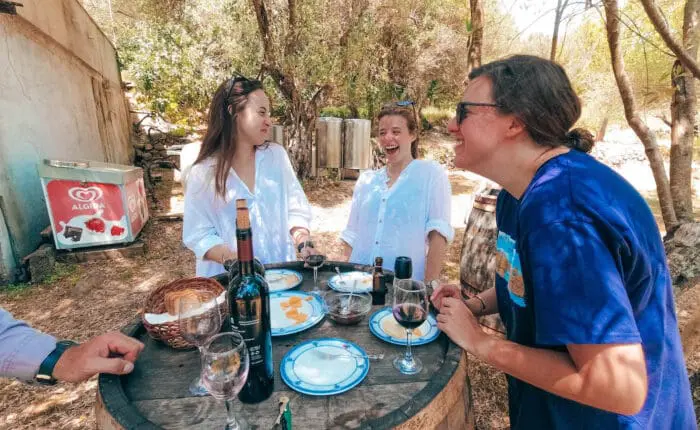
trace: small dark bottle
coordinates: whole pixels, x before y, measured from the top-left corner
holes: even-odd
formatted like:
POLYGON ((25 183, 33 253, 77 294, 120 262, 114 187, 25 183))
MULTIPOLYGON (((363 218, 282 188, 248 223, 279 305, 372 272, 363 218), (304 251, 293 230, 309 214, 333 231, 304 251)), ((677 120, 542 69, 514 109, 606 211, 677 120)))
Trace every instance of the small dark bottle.
POLYGON ((394 274, 395 279, 410 279, 412 276, 412 261, 410 257, 405 256, 397 257, 395 261, 394 274))
POLYGON ((374 262, 373 279, 373 285, 371 293, 372 299, 372 305, 378 305, 383 306, 386 302, 386 288, 385 279, 382 266, 383 262, 383 257, 376 257, 374 262))
POLYGON ((274 387, 274 369, 272 351, 269 287, 264 277, 255 268, 249 213, 244 199, 239 199, 237 203, 236 233, 238 256, 238 273, 229 284, 228 296, 231 318, 231 326, 243 337, 249 352, 250 364, 247 381, 238 395, 239 400, 244 403, 258 403, 264 401, 272 394, 274 387))

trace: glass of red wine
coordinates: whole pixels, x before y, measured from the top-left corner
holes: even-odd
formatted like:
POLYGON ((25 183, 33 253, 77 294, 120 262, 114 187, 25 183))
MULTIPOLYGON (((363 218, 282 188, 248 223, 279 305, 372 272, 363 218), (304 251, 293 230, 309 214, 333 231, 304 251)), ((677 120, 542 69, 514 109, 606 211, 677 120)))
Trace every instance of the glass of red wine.
POLYGON ((241 390, 247 380, 249 368, 249 354, 245 343, 241 335, 235 332, 225 332, 212 337, 204 347, 202 373, 202 379, 206 387, 213 397, 219 400, 224 400, 227 411, 227 417, 226 430, 246 430, 250 428, 246 421, 235 416, 232 401, 241 390))
POLYGON ((411 349, 411 338, 413 330, 425 322, 428 315, 429 305, 426 288, 425 284, 421 281, 409 279, 400 279, 394 286, 393 304, 392 309, 395 320, 406 329, 407 343, 407 348, 404 354, 397 356, 393 362, 394 366, 400 373, 410 375, 419 373, 423 367, 422 362, 413 356, 411 349))

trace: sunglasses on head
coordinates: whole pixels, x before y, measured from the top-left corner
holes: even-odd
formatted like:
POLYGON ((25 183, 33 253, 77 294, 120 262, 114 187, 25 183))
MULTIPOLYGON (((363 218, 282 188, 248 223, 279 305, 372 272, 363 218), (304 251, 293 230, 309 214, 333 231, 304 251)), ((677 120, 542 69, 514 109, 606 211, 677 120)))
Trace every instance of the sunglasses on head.
POLYGON ((496 107, 496 108, 501 107, 497 104, 493 103, 486 103, 474 102, 462 101, 457 104, 456 112, 457 124, 460 125, 464 119, 468 116, 468 107, 473 106, 496 107))
POLYGON ((230 78, 226 86, 226 95, 225 99, 227 102, 231 95, 231 92, 235 86, 236 83, 243 82, 250 82, 250 80, 243 76, 237 75, 231 78, 230 78))
POLYGON ((401 100, 403 101, 398 101, 389 103, 382 106, 382 108, 389 108, 396 107, 408 109, 409 105, 412 108, 414 117, 416 117, 416 113, 415 102, 411 100, 401 100))

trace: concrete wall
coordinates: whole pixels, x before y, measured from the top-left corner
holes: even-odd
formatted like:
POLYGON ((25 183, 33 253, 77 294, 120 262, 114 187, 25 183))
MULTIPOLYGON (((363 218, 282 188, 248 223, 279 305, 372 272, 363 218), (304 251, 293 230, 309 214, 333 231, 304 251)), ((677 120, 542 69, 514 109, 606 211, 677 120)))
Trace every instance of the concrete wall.
POLYGON ((9 280, 20 259, 35 250, 40 240, 39 232, 50 224, 36 167, 43 158, 72 159, 88 159, 126 164, 132 159, 128 110, 122 91, 115 50, 108 40, 76 0, 23 0, 23 7, 17 7, 18 15, 0 15, 0 127, 0 218, 0 278, 0 282, 9 280))

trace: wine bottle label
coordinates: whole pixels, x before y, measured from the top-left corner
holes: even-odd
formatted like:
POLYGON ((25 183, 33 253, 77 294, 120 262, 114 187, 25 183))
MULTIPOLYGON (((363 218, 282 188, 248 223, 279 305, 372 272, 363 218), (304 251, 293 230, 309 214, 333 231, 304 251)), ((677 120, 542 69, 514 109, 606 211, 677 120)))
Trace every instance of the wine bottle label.
POLYGON ((251 366, 263 363, 264 359, 264 355, 262 350, 264 339, 262 338, 263 328, 261 316, 262 314, 262 305, 260 297, 246 300, 242 299, 236 300, 236 304, 238 320, 236 325, 238 331, 244 339, 249 352, 250 362, 251 366))

